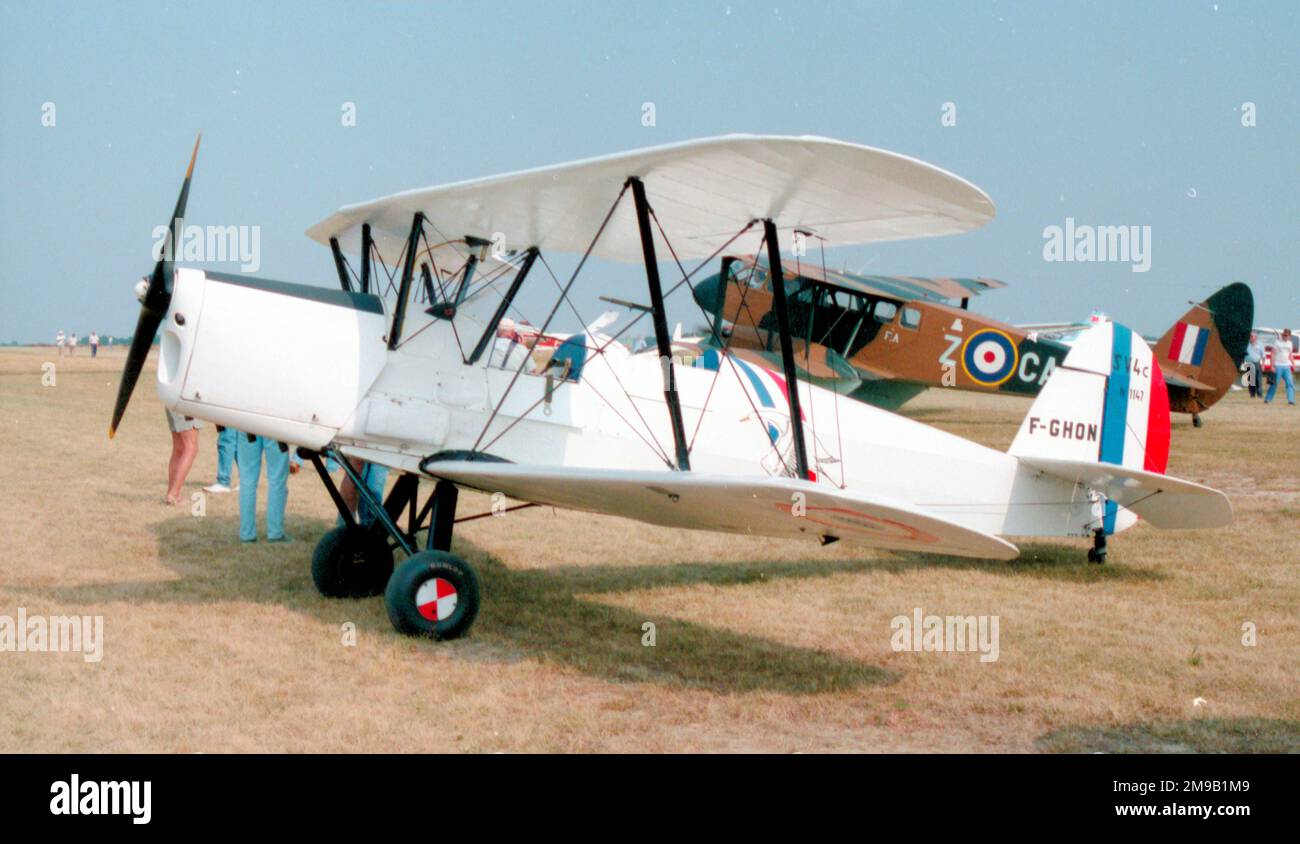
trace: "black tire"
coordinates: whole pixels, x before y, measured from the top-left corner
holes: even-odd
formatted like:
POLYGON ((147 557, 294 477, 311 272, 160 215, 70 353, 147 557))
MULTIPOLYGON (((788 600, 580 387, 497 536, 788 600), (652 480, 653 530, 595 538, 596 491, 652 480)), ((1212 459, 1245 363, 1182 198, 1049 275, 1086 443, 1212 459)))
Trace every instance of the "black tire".
POLYGON ((449 552, 426 550, 413 555, 398 567, 389 581, 385 594, 385 605, 390 620, 397 631, 406 635, 421 636, 438 640, 455 639, 465 634, 473 623, 479 608, 479 586, 475 572, 467 563, 449 552), (447 613, 445 618, 437 618, 440 611, 447 613), (451 595, 444 592, 448 586, 452 591, 451 595))
POLYGON ((312 563, 312 578, 322 596, 334 598, 352 598, 371 597, 382 594, 393 572, 393 553, 382 534, 362 527, 343 526, 332 529, 321 538, 313 552, 312 563))

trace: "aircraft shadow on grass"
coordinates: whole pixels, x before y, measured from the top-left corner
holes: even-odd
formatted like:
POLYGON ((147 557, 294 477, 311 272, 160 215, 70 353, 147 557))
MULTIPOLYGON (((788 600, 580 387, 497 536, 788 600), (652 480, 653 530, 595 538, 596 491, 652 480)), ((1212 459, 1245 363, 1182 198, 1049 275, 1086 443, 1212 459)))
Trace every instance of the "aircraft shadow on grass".
POLYGON ((1021 553, 1019 558, 1009 562, 974 558, 906 553, 894 553, 870 563, 873 569, 896 572, 929 568, 978 571, 1012 577, 1080 583, 1092 583, 1114 581, 1137 582, 1153 582, 1166 580, 1170 576, 1162 571, 1129 567, 1123 563, 1122 550, 1114 551, 1106 564, 1098 565, 1085 563, 1086 544, 1071 545, 1060 542, 1024 541, 1017 543, 1021 553))
POLYGON ((1293 720, 1251 717, 1239 718, 1202 718, 1187 720, 1124 724, 1115 726, 1074 725, 1058 728, 1042 735, 1035 741, 1038 749, 1050 752, 1079 753, 1291 753, 1300 752, 1300 722, 1293 720))
MULTIPOLYGON (((702 584, 720 587, 878 570, 895 573, 924 567, 987 571, 1012 576, 1089 582, 1113 578, 1149 578, 1157 575, 1116 566, 1088 566, 1080 561, 1081 550, 1064 546, 1031 546, 1032 562, 1016 563, 899 553, 872 560, 814 560, 697 563, 685 562, 662 566, 579 566, 537 570, 513 570, 479 547, 457 537, 454 549, 478 568, 483 597, 476 629, 466 640, 430 645, 473 658, 486 645, 490 658, 510 659, 509 654, 533 655, 618 682, 658 682, 730 693, 766 690, 797 694, 815 694, 896 683, 900 673, 825 652, 600 602, 596 595, 702 584), (644 623, 656 624, 656 646, 642 645, 644 623)), ((238 600, 282 605, 324 621, 338 622, 340 607, 347 607, 349 620, 382 635, 393 635, 380 598, 343 601, 320 598, 310 580, 309 569, 314 540, 332 525, 318 520, 289 517, 286 529, 299 540, 291 544, 239 544, 235 516, 178 517, 155 524, 161 560, 178 578, 31 589, 66 603, 196 603, 238 600)))

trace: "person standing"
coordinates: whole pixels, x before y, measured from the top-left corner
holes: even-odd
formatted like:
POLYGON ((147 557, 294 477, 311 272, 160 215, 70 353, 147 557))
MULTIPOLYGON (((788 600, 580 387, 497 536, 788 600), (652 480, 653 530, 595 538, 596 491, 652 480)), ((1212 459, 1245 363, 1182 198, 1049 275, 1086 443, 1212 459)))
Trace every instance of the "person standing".
POLYGON ((75 351, 78 340, 78 335, 74 332, 69 335, 68 342, 68 346, 69 356, 75 356, 75 351))
POLYGON ((99 345, 99 338, 96 331, 92 331, 89 336, 89 341, 92 359, 96 358, 99 345))
POLYGON ((60 329, 56 335, 56 344, 58 351, 58 356, 62 357, 64 353, 66 341, 64 332, 60 329))
POLYGON ((183 485, 198 453, 198 435, 201 424, 195 417, 183 416, 165 408, 169 427, 172 437, 172 449, 168 471, 168 488, 164 503, 171 505, 179 503, 183 485))
POLYGON ((232 472, 237 450, 238 439, 240 432, 232 428, 217 425, 217 471, 215 483, 204 488, 205 493, 224 494, 237 490, 239 486, 231 487, 232 472))
POLYGON ((1262 398, 1264 390, 1262 382, 1263 372, 1264 346, 1260 341, 1257 333, 1252 331, 1246 354, 1246 368, 1248 383, 1248 395, 1253 398, 1262 398))
POLYGON ((1264 400, 1266 404, 1271 403, 1276 393, 1277 385, 1279 381, 1285 382, 1285 391, 1288 404, 1295 405, 1295 394, 1294 379, 1292 370, 1293 360, 1292 331, 1288 328, 1283 330, 1279 338, 1274 341, 1272 348, 1272 361, 1274 376, 1264 400))
POLYGON ((298 471, 300 462, 296 454, 291 455, 287 445, 258 435, 245 434, 237 437, 237 462, 240 480, 240 541, 246 543, 257 542, 256 508, 257 504, 257 492, 263 458, 267 468, 267 496, 266 537, 269 542, 291 542, 284 529, 284 514, 287 501, 287 481, 290 474, 298 471))
MULTIPOLYGON (((382 503, 384 499, 385 489, 389 468, 378 464, 365 462, 357 458, 349 458, 349 462, 375 500, 382 503)), ((349 477, 345 472, 340 488, 340 494, 349 509, 355 513, 359 524, 368 527, 377 518, 377 514, 361 496, 349 477)), ((339 516, 338 524, 343 525, 343 517, 339 516)))

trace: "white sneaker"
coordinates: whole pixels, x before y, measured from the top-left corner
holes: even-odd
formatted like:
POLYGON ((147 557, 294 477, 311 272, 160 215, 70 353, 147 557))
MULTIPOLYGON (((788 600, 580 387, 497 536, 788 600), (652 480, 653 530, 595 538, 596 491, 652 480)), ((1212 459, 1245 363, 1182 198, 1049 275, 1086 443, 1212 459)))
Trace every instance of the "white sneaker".
POLYGON ((233 491, 231 488, 223 484, 215 483, 203 488, 205 492, 216 494, 229 493, 233 491))

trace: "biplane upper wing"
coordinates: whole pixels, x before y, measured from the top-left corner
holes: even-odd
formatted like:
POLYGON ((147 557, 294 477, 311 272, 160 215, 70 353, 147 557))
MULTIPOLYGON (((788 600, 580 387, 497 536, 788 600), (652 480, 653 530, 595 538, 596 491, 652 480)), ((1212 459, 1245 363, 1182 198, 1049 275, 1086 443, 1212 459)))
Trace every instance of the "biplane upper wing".
POLYGON ((829 271, 816 274, 825 278, 825 283, 851 291, 869 295, 874 294, 905 301, 916 299, 942 302, 974 296, 988 290, 1006 287, 1005 283, 991 278, 919 277, 899 276, 861 275, 844 272, 829 271))
POLYGON ((1091 327, 1091 323, 1075 322, 1043 323, 1018 323, 1015 327, 1027 333, 1035 333, 1042 336, 1054 338, 1064 336, 1072 336, 1076 337, 1091 327))
MULTIPOLYGON (((980 189, 957 176, 919 160, 883 150, 817 137, 733 135, 667 145, 497 176, 405 192, 344 208, 307 231, 309 236, 323 244, 336 237, 345 252, 360 253, 360 225, 368 222, 381 253, 397 255, 406 242, 415 212, 422 212, 432 228, 450 239, 469 235, 489 239, 502 234, 508 248, 538 247, 554 251, 585 252, 629 176, 638 177, 680 258, 707 258, 751 220, 772 218, 779 231, 808 230, 838 246, 958 233, 976 228, 994 218, 994 204, 980 189)), ((621 202, 593 250, 593 255, 617 261, 640 262, 643 256, 632 202, 621 202)))
POLYGON ((1013 559, 1020 553, 1014 545, 998 537, 957 524, 907 504, 788 478, 742 477, 695 472, 642 471, 556 467, 473 461, 433 461, 421 467, 427 474, 482 491, 499 492, 519 500, 577 510, 626 517, 662 526, 774 537, 832 537, 874 547, 997 559, 1013 559), (802 516, 791 513, 797 494, 802 495, 802 516))
MULTIPOLYGON (((824 269, 815 260, 783 267, 787 280, 799 277, 825 285, 867 295, 875 295, 903 301, 922 299, 937 302, 946 302, 978 295, 985 291, 1007 287, 1004 281, 983 277, 926 277, 867 275, 824 269)), ((744 267, 760 266, 766 271, 766 261, 760 256, 735 256, 744 267)))

